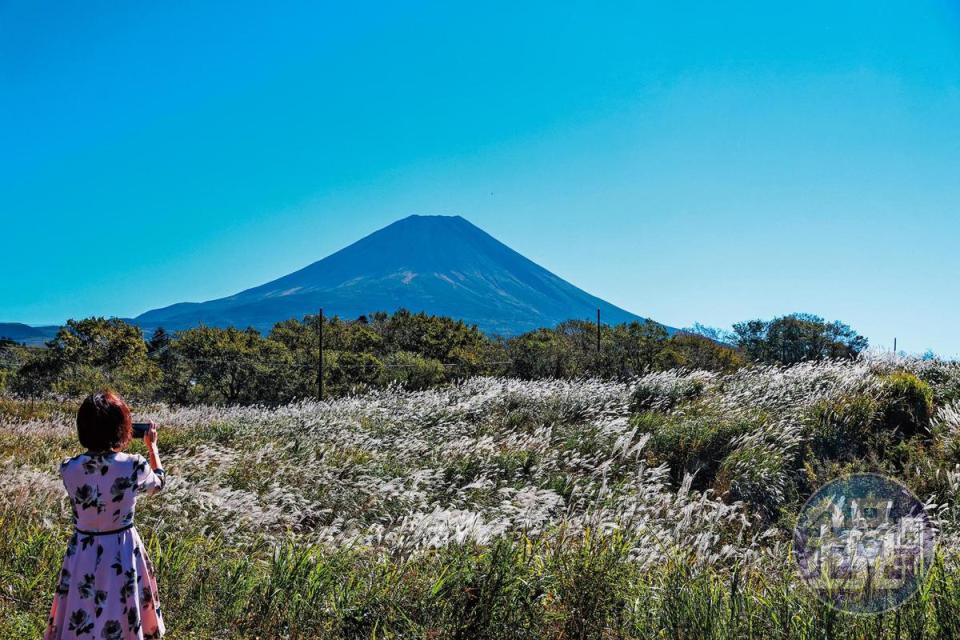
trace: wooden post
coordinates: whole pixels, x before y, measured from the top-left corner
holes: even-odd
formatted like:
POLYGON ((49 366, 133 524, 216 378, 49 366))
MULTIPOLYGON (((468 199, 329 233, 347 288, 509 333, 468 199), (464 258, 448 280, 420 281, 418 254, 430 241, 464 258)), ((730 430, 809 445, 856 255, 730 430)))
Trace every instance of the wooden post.
POLYGON ((598 354, 600 353, 601 345, 601 327, 600 310, 601 309, 597 308, 597 328, 596 345, 598 354))
POLYGON ((320 307, 318 318, 318 386, 319 401, 323 401, 324 397, 323 368, 323 328, 324 320, 323 309, 320 307))

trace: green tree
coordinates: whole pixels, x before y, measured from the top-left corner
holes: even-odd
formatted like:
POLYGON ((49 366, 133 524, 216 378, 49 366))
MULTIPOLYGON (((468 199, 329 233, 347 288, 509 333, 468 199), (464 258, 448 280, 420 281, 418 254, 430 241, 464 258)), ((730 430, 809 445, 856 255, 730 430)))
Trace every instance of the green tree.
POLYGON ((148 355, 157 365, 163 374, 155 396, 158 400, 174 404, 187 404, 191 402, 190 391, 192 387, 190 383, 191 370, 187 363, 176 351, 173 347, 174 336, 159 326, 155 331, 147 343, 148 355))
POLYGON ((737 350, 701 335, 681 332, 670 337, 665 343, 663 349, 656 355, 656 364, 658 369, 671 369, 678 368, 708 370, 728 373, 736 370, 745 365, 746 361, 742 354, 737 350))
POLYGON ((75 396, 85 395, 99 388, 108 386, 129 397, 149 397, 161 379, 161 369, 148 357, 147 347, 140 329, 119 319, 108 319, 94 317, 81 320, 70 320, 42 350, 22 367, 17 375, 19 390, 28 393, 50 391, 75 396))
MULTIPOLYGON (((298 398, 314 398, 318 395, 319 343, 319 315, 309 315, 302 319, 290 319, 274 324, 268 339, 283 345, 290 355, 291 363, 286 383, 290 396, 298 398)), ((329 319, 325 319, 324 325, 325 333, 329 333, 329 319)))
POLYGON ((422 312, 414 314, 404 309, 400 309, 392 315, 376 314, 370 326, 382 337, 384 353, 403 351, 418 354, 426 358, 448 362, 454 352, 461 354, 468 352, 478 353, 484 349, 489 339, 474 326, 470 326, 461 321, 439 316, 430 316, 422 312))
POLYGON ((383 374, 383 363, 373 354, 364 352, 358 353, 347 351, 330 351, 324 350, 324 380, 326 392, 333 396, 362 392, 378 384, 383 374))
MULTIPOLYGON (((379 371, 382 366, 383 340, 379 334, 364 321, 345 321, 335 316, 324 318, 323 332, 324 338, 324 372, 325 393, 335 395, 354 386, 372 386, 379 378, 379 371)), ((288 386, 291 394, 296 397, 314 397, 318 394, 317 373, 319 366, 319 315, 308 315, 301 320, 291 319, 275 324, 269 335, 270 339, 284 345, 291 355, 293 367, 289 373, 288 386)))
POLYGON ((623 378, 641 374, 657 367, 659 355, 664 348, 668 337, 666 329, 657 323, 650 321, 634 322, 617 325, 611 328, 608 346, 605 346, 605 359, 607 363, 603 372, 609 376, 623 378))
POLYGON ((828 322, 815 315, 797 313, 769 320, 752 320, 735 324, 733 328, 737 345, 751 361, 767 363, 792 364, 803 361, 854 357, 868 346, 867 339, 857 333, 847 325, 838 321, 828 322))
POLYGON ((22 363, 22 359, 19 346, 15 341, 7 338, 0 338, 0 391, 4 390, 9 385, 14 373, 22 363))
POLYGON ((577 375, 576 360, 564 335, 552 329, 542 328, 521 335, 508 341, 507 352, 511 362, 510 375, 521 378, 534 379, 554 377, 559 378, 568 378, 577 375))
POLYGON ((386 358, 380 382, 381 385, 396 384, 404 388, 412 390, 422 390, 438 385, 446 379, 446 370, 439 360, 429 359, 409 352, 399 351, 389 354, 386 358))
POLYGON ((184 376, 175 380, 178 388, 174 393, 179 397, 185 397, 194 402, 237 404, 274 403, 286 401, 294 397, 288 381, 295 364, 289 350, 280 342, 264 337, 254 329, 218 328, 202 326, 179 332, 173 340, 170 347, 178 361, 179 370, 184 376))
POLYGON ((656 368, 658 354, 662 351, 667 339, 667 331, 660 325, 651 321, 627 323, 613 326, 601 325, 599 351, 597 345, 597 326, 592 321, 568 320, 551 329, 538 329, 507 341, 506 352, 511 362, 510 374, 521 378, 531 378, 596 376, 607 378, 625 378, 656 368))
POLYGON ((597 326, 594 322, 581 320, 567 320, 557 325, 553 331, 560 336, 567 352, 566 366, 567 370, 566 377, 600 376, 608 375, 604 354, 609 353, 609 336, 606 326, 601 329, 601 349, 597 350, 597 326))

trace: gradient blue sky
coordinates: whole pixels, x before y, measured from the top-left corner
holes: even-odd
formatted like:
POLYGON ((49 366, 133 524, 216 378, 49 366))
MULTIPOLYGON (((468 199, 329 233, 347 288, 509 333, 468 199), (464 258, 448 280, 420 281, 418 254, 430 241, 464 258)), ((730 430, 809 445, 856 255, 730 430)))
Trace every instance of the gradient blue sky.
POLYGON ((675 326, 730 323, 803 310, 847 321, 877 344, 960 355, 960 38, 960 3, 943 1, 877 2, 361 3, 141 3, 0 1, 0 320, 47 324, 94 314, 128 316, 165 304, 224 296, 294 270, 412 212, 459 214, 572 283, 627 309, 675 326))

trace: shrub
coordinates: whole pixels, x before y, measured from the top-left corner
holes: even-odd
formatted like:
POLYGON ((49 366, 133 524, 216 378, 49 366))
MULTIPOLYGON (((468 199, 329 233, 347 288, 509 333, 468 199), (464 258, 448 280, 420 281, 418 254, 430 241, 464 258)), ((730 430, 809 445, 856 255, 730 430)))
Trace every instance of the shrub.
POLYGON ((847 462, 872 455, 896 463, 891 457, 897 444, 921 436, 930 436, 933 410, 933 392, 930 386, 911 373, 895 372, 881 375, 875 391, 858 391, 816 403, 810 412, 808 431, 810 452, 815 458, 847 462))
POLYGON ((425 358, 406 351, 400 351, 391 354, 386 357, 381 375, 381 384, 396 383, 404 388, 412 390, 423 390, 440 383, 444 380, 446 372, 442 363, 437 360, 425 358))
POLYGON ((651 413, 644 413, 635 417, 634 423, 640 430, 652 434, 646 447, 656 463, 668 463, 673 481, 679 483, 687 472, 694 476, 693 487, 699 489, 707 487, 713 483, 721 462, 737 445, 736 438, 755 429, 757 425, 750 420, 740 419, 732 420, 709 414, 701 415, 667 416, 651 413))
POLYGON ((917 367, 915 372, 920 379, 930 385, 933 391, 935 405, 940 406, 960 400, 960 363, 951 361, 933 360, 924 362, 923 366, 917 367))
POLYGON ((760 516, 767 522, 774 521, 781 506, 797 496, 794 479, 800 440, 800 430, 794 426, 778 425, 769 425, 737 437, 731 445, 733 449, 721 462, 714 488, 718 494, 734 501, 741 501, 749 505, 751 512, 760 516))
POLYGON ((880 426, 886 431, 899 433, 898 439, 908 439, 918 435, 929 436, 933 409, 933 391, 930 386, 912 373, 901 371, 882 376, 884 392, 882 400, 884 404, 880 418, 880 426))
POLYGON ((668 412, 684 403, 692 401, 700 397, 706 389, 708 379, 692 374, 687 375, 674 371, 647 375, 637 381, 630 398, 630 407, 632 412, 659 411, 668 412))
POLYGON ((325 363, 324 374, 333 394, 366 389, 374 384, 381 378, 384 367, 382 362, 370 353, 356 353, 348 351, 325 352, 325 363))
POLYGON ((560 637, 576 639, 616 637, 624 622, 626 604, 624 584, 629 573, 629 541, 617 536, 606 538, 594 536, 588 530, 580 544, 568 553, 556 553, 554 557, 554 568, 556 596, 558 607, 563 613, 564 623, 560 637))
POLYGON ((656 358, 656 366, 661 369, 674 369, 678 368, 717 371, 730 373, 745 366, 746 360, 741 353, 729 347, 704 336, 688 333, 678 333, 666 341, 666 345, 658 354, 656 358))
POLYGON ((427 596, 429 625, 439 636, 454 639, 507 638, 538 637, 544 611, 540 599, 546 590, 542 575, 535 572, 533 564, 534 558, 526 546, 499 540, 486 549, 478 549, 469 545, 453 548, 438 559, 439 575, 433 580, 427 596))
POLYGON ((874 437, 875 425, 880 408, 877 399, 866 393, 853 393, 817 403, 810 412, 808 431, 810 451, 816 459, 851 460, 864 454, 874 437))

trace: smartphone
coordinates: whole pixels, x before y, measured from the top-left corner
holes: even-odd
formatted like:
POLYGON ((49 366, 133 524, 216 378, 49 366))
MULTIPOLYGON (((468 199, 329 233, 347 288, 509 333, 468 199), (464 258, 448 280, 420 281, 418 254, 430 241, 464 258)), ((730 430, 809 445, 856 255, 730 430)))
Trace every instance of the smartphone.
POLYGON ((132 424, 133 437, 137 439, 143 439, 147 431, 149 431, 150 423, 137 422, 132 424))

